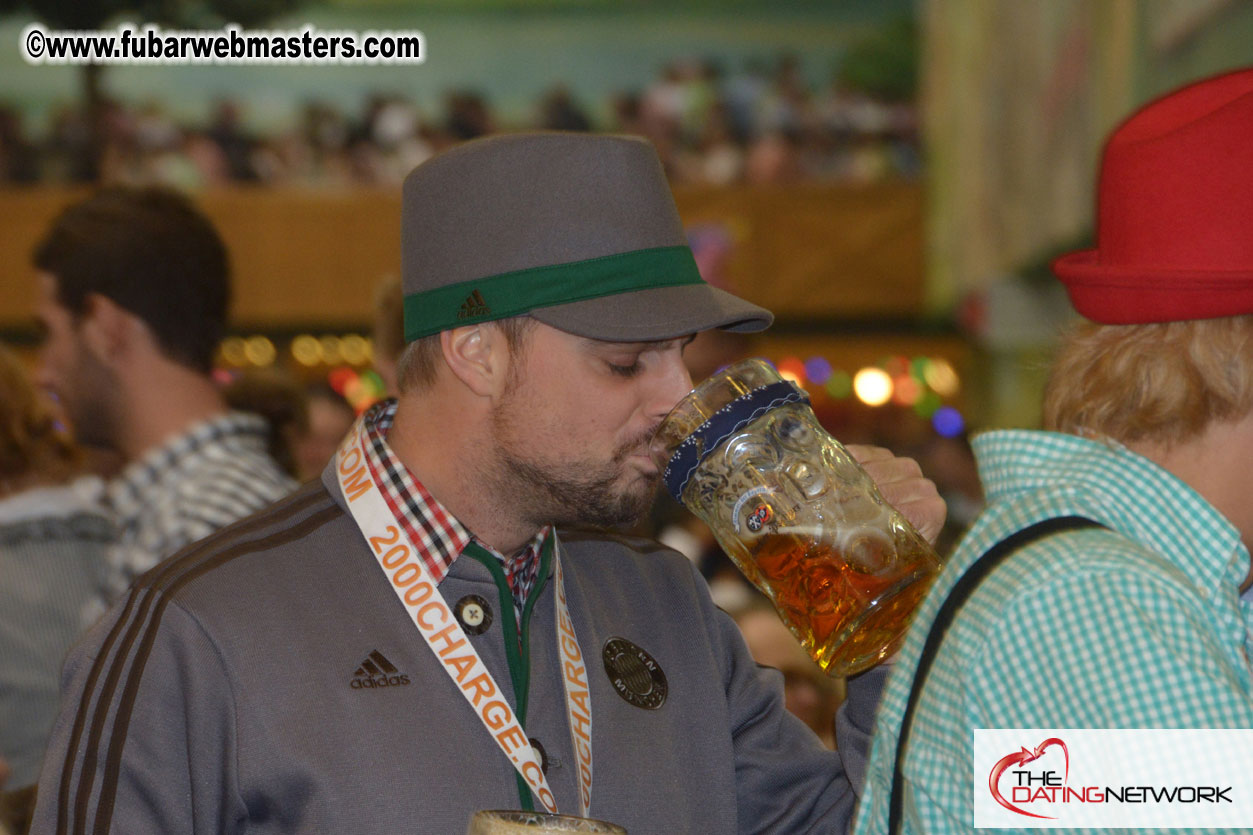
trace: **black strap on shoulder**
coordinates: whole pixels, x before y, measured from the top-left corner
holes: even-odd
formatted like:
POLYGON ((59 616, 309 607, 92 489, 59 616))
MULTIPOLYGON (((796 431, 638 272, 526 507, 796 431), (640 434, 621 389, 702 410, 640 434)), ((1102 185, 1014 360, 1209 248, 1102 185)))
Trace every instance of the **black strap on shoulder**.
POLYGON ((976 560, 955 585, 942 605, 930 630, 915 672, 909 699, 902 719, 896 754, 891 792, 890 818, 888 832, 901 833, 903 810, 903 761, 917 701, 939 647, 957 613, 989 573, 1015 552, 1038 539, 1064 531, 1103 526, 1093 520, 1080 516, 1065 516, 1044 520, 1021 530, 997 543, 976 560))

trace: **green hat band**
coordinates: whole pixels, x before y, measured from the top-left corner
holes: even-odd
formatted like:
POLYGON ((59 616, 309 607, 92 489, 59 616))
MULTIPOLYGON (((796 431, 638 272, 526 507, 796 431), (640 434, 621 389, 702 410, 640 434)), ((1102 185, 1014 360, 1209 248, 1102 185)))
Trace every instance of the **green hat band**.
POLYGON ((407 342, 451 328, 520 315, 536 309, 640 290, 703 283, 690 248, 684 244, 641 250, 552 266, 537 267, 485 277, 408 295, 404 299, 405 338, 407 342))

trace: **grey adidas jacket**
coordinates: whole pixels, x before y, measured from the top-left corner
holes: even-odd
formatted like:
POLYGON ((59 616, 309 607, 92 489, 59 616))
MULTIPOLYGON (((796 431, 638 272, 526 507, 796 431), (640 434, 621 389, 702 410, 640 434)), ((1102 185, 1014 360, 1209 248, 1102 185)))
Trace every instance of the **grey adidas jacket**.
MULTIPOLYGON (((516 774, 408 620, 335 488, 317 484, 181 552, 148 573, 71 654, 65 670, 62 710, 43 769, 33 834, 247 833, 462 834, 474 809, 519 807, 516 774)), ((588 667, 593 717, 594 775, 591 815, 624 825, 631 834, 844 832, 851 818, 855 798, 839 754, 828 751, 783 707, 780 676, 753 663, 733 622, 713 606, 703 581, 684 557, 651 542, 562 533, 562 561, 570 609, 588 667), (651 655, 666 677, 666 696, 658 707, 638 707, 619 694, 601 660, 609 639, 622 638, 651 655)), ((578 813, 576 762, 565 717, 554 628, 554 582, 544 586, 529 625, 530 687, 526 731, 547 752, 549 784, 562 811, 578 813)), ((494 608, 498 589, 482 564, 462 557, 439 587, 450 605, 475 594, 494 608)), ((513 696, 499 611, 493 624, 472 639, 501 689, 513 696)), ((853 691, 857 727, 868 728, 880 679, 853 691)), ((841 743, 863 761, 867 738, 844 732, 841 743)))

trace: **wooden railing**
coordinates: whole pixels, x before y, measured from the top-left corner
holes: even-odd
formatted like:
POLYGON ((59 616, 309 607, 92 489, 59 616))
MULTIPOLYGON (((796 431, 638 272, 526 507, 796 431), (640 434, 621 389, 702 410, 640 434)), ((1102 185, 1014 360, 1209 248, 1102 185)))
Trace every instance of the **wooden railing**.
MULTIPOLYGON (((914 184, 866 187, 802 186, 767 188, 682 188, 675 194, 685 222, 695 234, 699 259, 712 267, 714 280, 775 312, 784 321, 907 319, 922 313, 924 296, 922 191, 914 184)), ((238 327, 289 329, 326 323, 369 323, 375 287, 384 275, 399 273, 400 190, 280 190, 241 188, 199 194, 198 202, 218 226, 230 249, 234 273, 233 319, 238 327)), ((32 248, 61 208, 87 192, 56 188, 0 189, 0 327, 11 330, 31 321, 35 274, 29 262, 32 248)))

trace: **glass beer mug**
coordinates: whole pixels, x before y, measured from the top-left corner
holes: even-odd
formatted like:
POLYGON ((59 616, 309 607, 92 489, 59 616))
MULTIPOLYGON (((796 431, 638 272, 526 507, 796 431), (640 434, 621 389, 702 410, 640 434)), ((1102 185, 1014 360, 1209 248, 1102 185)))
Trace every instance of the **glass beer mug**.
POLYGON ((814 660, 830 675, 843 676, 865 670, 896 651, 915 610, 942 565, 934 550, 899 513, 884 501, 873 482, 840 443, 821 428, 803 391, 787 381, 766 361, 752 358, 727 367, 702 383, 673 409, 656 433, 651 449, 671 493, 707 524, 741 572, 772 601, 778 613, 814 660))
POLYGON ((466 835, 543 835, 547 833, 581 832, 588 833, 605 833, 609 835, 627 835, 626 830, 608 822, 578 817, 514 810, 483 810, 475 813, 472 817, 466 835))

